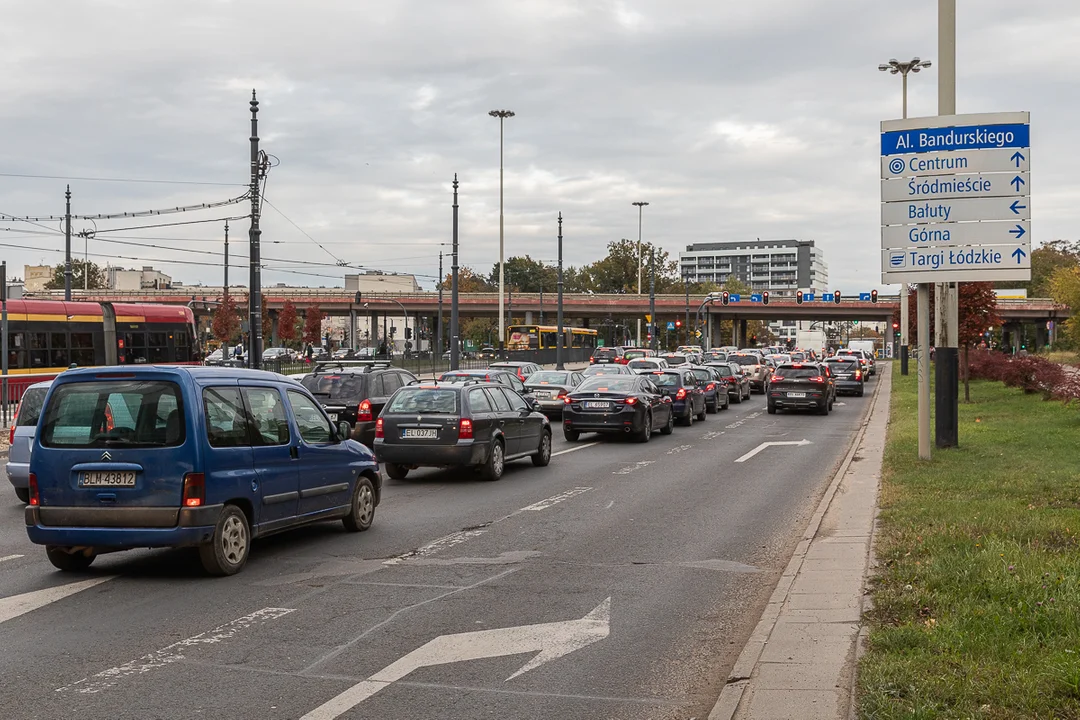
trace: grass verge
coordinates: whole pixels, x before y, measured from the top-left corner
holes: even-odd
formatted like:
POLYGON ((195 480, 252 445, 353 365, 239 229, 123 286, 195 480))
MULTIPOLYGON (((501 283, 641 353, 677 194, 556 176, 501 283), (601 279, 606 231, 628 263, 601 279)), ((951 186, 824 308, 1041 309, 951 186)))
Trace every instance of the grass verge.
POLYGON ((874 580, 868 651, 861 660, 858 679, 859 715, 863 720, 953 718, 1080 720, 1080 457, 1076 441, 1080 418, 1075 409, 992 382, 972 381, 972 404, 960 404, 960 448, 935 452, 932 462, 918 461, 916 374, 904 377, 894 373, 891 418, 885 454, 877 551, 881 574, 874 580))

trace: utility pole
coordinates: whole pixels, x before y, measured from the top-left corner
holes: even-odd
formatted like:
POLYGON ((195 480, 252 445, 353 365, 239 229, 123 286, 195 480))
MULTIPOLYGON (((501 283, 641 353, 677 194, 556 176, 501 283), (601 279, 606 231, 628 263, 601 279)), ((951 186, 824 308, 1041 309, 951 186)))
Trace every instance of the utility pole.
POLYGON ((459 370, 460 349, 459 326, 459 303, 458 292, 459 279, 458 252, 459 248, 458 241, 458 189, 459 185, 456 172, 453 181, 452 230, 452 267, 451 308, 450 333, 451 338, 450 355, 450 370, 459 370))
MULTIPOLYGON (((643 207, 648 205, 648 202, 640 201, 636 201, 631 203, 639 209, 639 228, 637 245, 638 265, 638 275, 637 292, 639 296, 642 294, 642 266, 643 262, 642 253, 642 221, 643 207)), ((641 333, 641 320, 639 316, 637 323, 637 343, 639 347, 643 347, 641 333)))
POLYGON ((516 116, 514 112, 509 110, 491 110, 488 115, 498 118, 500 122, 499 165, 500 190, 499 199, 500 210, 499 219, 499 289, 498 338, 500 355, 505 351, 505 338, 506 326, 503 303, 505 289, 504 274, 504 165, 503 158, 504 136, 504 123, 505 119, 516 116))
MULTIPOLYGON (((940 448, 956 447, 958 443, 958 391, 959 387, 958 316, 958 283, 940 283, 936 286, 935 389, 935 425, 936 445, 940 448)), ((938 85, 938 116, 956 115, 956 0, 938 0, 938 46, 939 62, 938 85)))
POLYGON ((685 306, 685 317, 684 324, 685 344, 690 345, 690 317, 689 294, 689 286, 688 279, 684 274, 685 306))
MULTIPOLYGON (((6 259, 0 263, 0 378, 0 406, 3 410, 0 415, 6 424, 8 421, 8 382, 9 360, 8 331, 6 259)), ((10 421, 14 423, 14 417, 10 421)))
POLYGON ((557 290, 558 294, 557 307, 557 327, 556 370, 564 370, 564 327, 563 304, 563 238, 562 229, 563 219, 560 211, 558 217, 558 269, 557 290))
POLYGON ((432 358, 435 363, 440 362, 443 349, 443 286, 444 282, 443 269, 443 252, 440 250, 439 257, 438 312, 438 321, 436 330, 437 342, 437 355, 434 353, 432 358))
POLYGON ((68 185, 65 194, 66 203, 65 220, 65 301, 70 302, 72 299, 72 270, 71 247, 71 196, 70 185, 68 185))
POLYGON ((652 334, 652 340, 650 344, 651 349, 656 351, 658 340, 657 334, 655 331, 656 322, 655 307, 655 247, 651 247, 650 275, 650 319, 652 334))
POLYGON ((262 340, 261 305, 261 240, 260 217, 260 188, 261 162, 259 145, 257 113, 259 104, 253 88, 250 104, 251 118, 250 147, 250 169, 251 177, 249 190, 251 207, 251 213, 249 235, 249 255, 250 261, 249 298, 248 367, 257 369, 261 366, 262 340))
POLYGON ((224 227, 224 267, 223 290, 223 305, 227 302, 229 294, 229 225, 227 220, 224 227))
POLYGON ((544 285, 540 285, 539 292, 539 324, 543 325, 544 323, 543 294, 544 294, 543 286, 544 285))

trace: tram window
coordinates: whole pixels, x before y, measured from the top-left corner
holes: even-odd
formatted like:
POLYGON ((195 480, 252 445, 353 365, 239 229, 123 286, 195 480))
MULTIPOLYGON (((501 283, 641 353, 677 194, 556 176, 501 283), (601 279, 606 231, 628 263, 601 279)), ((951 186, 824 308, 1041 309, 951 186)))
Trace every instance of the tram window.
POLYGON ((73 333, 70 334, 71 348, 71 362, 79 366, 90 366, 95 364, 95 357, 92 333, 73 333))
POLYGON ((557 332, 545 331, 541 333, 542 342, 540 347, 544 348, 555 348, 557 344, 557 332))
POLYGON ((27 367, 26 360, 26 349, 24 337, 24 333, 18 332, 9 334, 9 369, 22 369, 27 367))
POLYGON ((176 348, 185 348, 189 346, 188 338, 188 334, 186 330, 179 330, 174 333, 174 343, 176 348))
POLYGON ((53 367, 67 367, 69 364, 69 353, 67 333, 50 333, 51 338, 50 351, 50 365, 53 367))
POLYGON ((48 333, 38 332, 28 333, 30 344, 29 367, 35 369, 48 367, 48 333))
POLYGON ((152 332, 148 334, 149 342, 147 357, 150 363, 160 363, 169 362, 167 340, 167 334, 163 332, 152 332))

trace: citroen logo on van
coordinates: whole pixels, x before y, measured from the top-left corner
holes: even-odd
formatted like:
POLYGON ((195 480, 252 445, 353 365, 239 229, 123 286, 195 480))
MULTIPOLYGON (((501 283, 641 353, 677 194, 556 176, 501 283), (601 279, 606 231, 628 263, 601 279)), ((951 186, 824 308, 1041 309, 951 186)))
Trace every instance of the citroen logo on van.
POLYGON ((112 461, 112 456, 107 450, 102 453, 101 458, 102 461, 112 461))

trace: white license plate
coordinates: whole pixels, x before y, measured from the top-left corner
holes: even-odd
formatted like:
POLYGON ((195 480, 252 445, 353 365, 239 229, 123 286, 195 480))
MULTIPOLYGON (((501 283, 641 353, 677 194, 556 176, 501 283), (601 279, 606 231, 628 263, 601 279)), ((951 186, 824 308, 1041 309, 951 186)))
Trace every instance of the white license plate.
POLYGON ((803 392, 788 392, 786 397, 795 398, 805 398, 807 393, 803 392))
POLYGON ((606 402, 591 401, 587 401, 583 404, 585 408, 598 409, 607 409, 610 407, 610 403, 606 402))
POLYGON ((402 430, 402 438, 438 438, 438 430, 433 428, 406 428, 402 430))
POLYGON ((135 471, 88 471, 82 473, 79 480, 80 487, 135 487, 136 475, 135 471))

